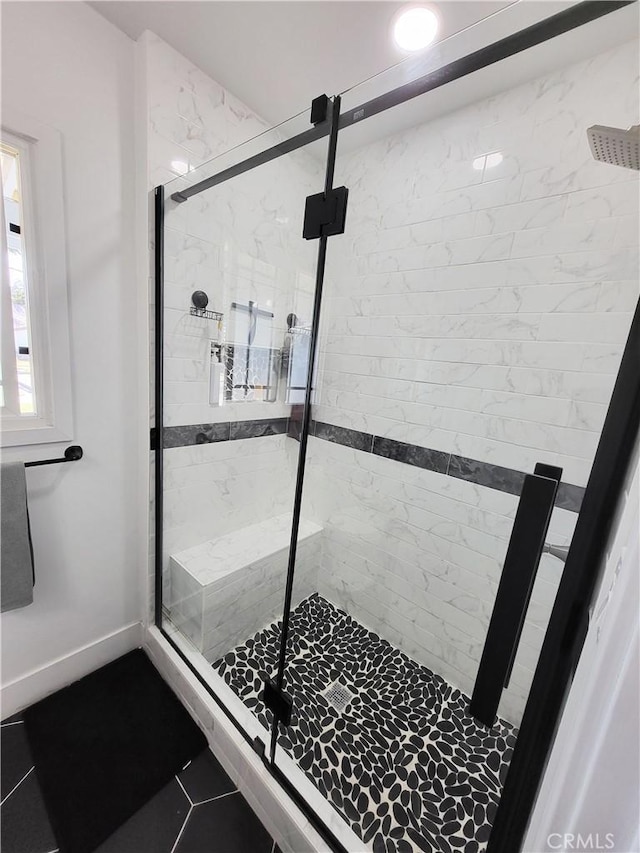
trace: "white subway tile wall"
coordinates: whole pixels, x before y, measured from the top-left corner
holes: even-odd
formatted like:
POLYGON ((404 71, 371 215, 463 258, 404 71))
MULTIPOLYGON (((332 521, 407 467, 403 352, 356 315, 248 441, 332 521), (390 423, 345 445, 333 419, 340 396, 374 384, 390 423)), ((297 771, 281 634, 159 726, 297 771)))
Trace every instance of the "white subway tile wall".
MULTIPOLYGON (((234 342, 230 303, 254 301, 258 307, 273 312, 272 346, 281 347, 288 313, 294 312, 302 322, 309 319, 314 285, 315 246, 301 239, 305 196, 322 188, 324 173, 322 165, 305 150, 282 158, 179 205, 168 198, 177 186, 168 186, 165 216, 164 419, 166 426, 287 417, 291 408, 285 404, 283 384, 274 403, 251 401, 209 406, 209 341, 218 339, 218 323, 189 315, 193 290, 204 290, 209 295, 209 309, 225 313, 221 339, 234 342)), ((164 596, 169 602, 171 581, 167 569, 170 554, 292 509, 294 465, 298 446, 289 447, 283 435, 179 448, 164 453, 164 596)), ((146 32, 141 43, 146 65, 149 190, 269 129, 258 116, 153 33, 146 32)), ((154 331, 154 280, 150 281, 151 327, 154 331)), ((150 575, 150 603, 152 607, 153 571, 150 575)))
MULTIPOLYGON (((315 419, 528 472, 541 461, 563 467, 565 482, 585 486, 638 295, 638 174, 592 161, 585 129, 595 123, 627 128, 638 123, 638 42, 634 42, 338 158, 335 182, 350 187, 347 232, 330 240, 315 419)), ((319 575, 320 592, 369 627, 465 691, 472 690, 517 503, 514 496, 312 438, 304 513, 324 526, 323 568, 319 575)), ((558 559, 545 555, 534 591, 509 689, 505 692, 499 713, 518 724, 563 565, 558 559)), ((576 514, 555 509, 549 539, 569 543, 576 514)))
MULTIPOLYGON (((539 461, 563 467, 565 482, 585 486, 638 293, 638 175, 592 161, 585 133, 591 123, 626 127, 637 123, 638 43, 630 44, 338 158, 335 181, 350 188, 346 234, 330 239, 314 419, 527 472, 539 461)), ((324 527, 317 590, 373 630, 468 693, 472 690, 517 504, 512 495, 318 439, 310 439, 303 514, 324 527)), ((315 244, 300 240, 305 195, 322 189, 323 167, 309 152, 297 152, 166 211, 165 416, 167 425, 288 416, 285 403, 237 403, 218 408, 208 406, 207 348, 217 329, 187 314, 191 291, 204 288, 214 309, 228 314, 231 301, 254 301, 274 311, 274 336, 281 339, 289 311, 308 321, 314 282, 315 244)), ((298 444, 281 435, 172 449, 165 454, 165 556, 291 509, 298 444)), ((157 37, 146 34, 150 188, 264 130, 264 122, 157 37)), ((511 722, 519 722, 563 565, 547 554, 542 561, 513 674, 499 711, 511 722)), ((569 543, 576 515, 555 509, 549 539, 569 543)))
MULTIPOLYGON (((211 664, 258 632, 268 623, 278 621, 282 616, 287 570, 291 520, 291 512, 257 523, 174 554, 170 557, 171 595, 169 605, 171 621, 194 645, 211 664)), ((321 527, 301 519, 296 558, 296 588, 293 603, 294 607, 317 590, 317 574, 320 563, 321 527)))

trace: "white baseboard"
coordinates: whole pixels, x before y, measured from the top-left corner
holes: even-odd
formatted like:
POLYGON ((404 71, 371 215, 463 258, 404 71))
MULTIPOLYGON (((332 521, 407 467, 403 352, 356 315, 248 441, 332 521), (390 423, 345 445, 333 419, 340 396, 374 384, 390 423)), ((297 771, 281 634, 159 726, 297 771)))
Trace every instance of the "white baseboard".
POLYGON ((0 705, 2 718, 12 715, 56 691, 70 684, 129 651, 142 645, 143 632, 141 623, 136 622, 115 631, 67 655, 63 656, 27 673, 21 677, 1 686, 0 691, 0 705))

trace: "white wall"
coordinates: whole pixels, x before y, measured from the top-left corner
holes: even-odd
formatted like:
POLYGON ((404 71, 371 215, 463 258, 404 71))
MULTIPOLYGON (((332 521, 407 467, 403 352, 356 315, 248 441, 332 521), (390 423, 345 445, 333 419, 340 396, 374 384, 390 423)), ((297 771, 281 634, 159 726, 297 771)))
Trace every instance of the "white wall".
MULTIPOLYGON (((585 130, 594 123, 625 127, 637 123, 638 41, 631 43, 338 158, 335 182, 350 187, 346 234, 331 239, 328 256, 321 365, 315 419, 523 471, 532 471, 536 461, 562 466, 564 482, 585 486, 638 293, 638 174, 592 161, 585 130), (493 168, 474 169, 476 157, 495 151, 503 155, 493 168)), ((322 441, 311 440, 306 514, 325 526, 325 594, 377 632, 469 693, 473 686, 517 504, 512 495, 322 441)), ((504 695, 500 713, 519 721, 562 566, 555 558, 545 557, 534 592, 510 688, 504 695)), ((569 542, 576 514, 556 509, 549 539, 569 542)))
MULTIPOLYGON (((36 576, 33 605, 2 615, 2 652, 3 714, 9 713, 93 669, 137 643, 141 609, 139 591, 140 537, 146 541, 141 452, 149 438, 143 412, 148 390, 140 382, 137 342, 145 327, 145 315, 139 316, 134 251, 134 164, 133 43, 84 3, 6 3, 2 7, 2 103, 56 128, 62 136, 75 431, 73 440, 85 449, 82 462, 27 470, 28 492, 36 576)), ((5 458, 33 459, 56 455, 64 448, 53 445, 37 449, 21 448, 6 453, 5 458)))
POLYGON ((637 453, 630 472, 607 551, 603 578, 593 611, 593 616, 524 845, 526 853, 546 853, 569 850, 605 849, 620 853, 634 853, 640 849, 640 738, 638 728, 640 716, 640 647, 638 618, 640 561, 640 467, 637 453))

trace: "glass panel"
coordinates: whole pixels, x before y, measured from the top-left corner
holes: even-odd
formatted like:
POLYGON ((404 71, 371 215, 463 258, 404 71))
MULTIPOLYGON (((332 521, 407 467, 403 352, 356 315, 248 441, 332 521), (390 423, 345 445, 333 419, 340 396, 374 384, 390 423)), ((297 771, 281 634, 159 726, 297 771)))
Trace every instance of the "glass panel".
POLYGON ((269 742, 267 718, 258 697, 265 678, 276 676, 276 656, 245 655, 242 666, 251 670, 250 685, 239 679, 233 652, 271 624, 277 635, 282 617, 298 446, 288 436, 291 407, 289 377, 299 355, 289 358, 292 328, 310 324, 318 244, 301 239, 306 196, 323 190, 327 137, 297 150, 289 141, 311 128, 308 111, 167 185, 165 219, 164 364, 164 624, 251 736, 269 742), (172 194, 257 156, 261 163, 180 203, 171 198, 172 194), (294 149, 269 161, 262 153, 275 147, 294 149))
MULTIPOLYGON (((469 706, 525 474, 541 463, 562 468, 562 482, 546 539, 557 546, 570 543, 638 294, 638 173, 592 159, 586 129, 596 124, 626 129, 638 123, 637 73, 638 43, 625 41, 623 17, 617 44, 584 60, 601 20, 553 43, 556 66, 539 66, 551 44, 509 60, 486 75, 414 99, 411 113, 401 106, 340 132, 335 184, 350 188, 346 234, 330 238, 322 308, 322 328, 302 513, 306 537, 297 559, 285 686, 294 698, 294 722, 280 733, 276 763, 291 776, 295 764, 306 773, 306 785, 296 783, 320 814, 327 803, 358 838, 351 849, 416 850, 484 849, 494 817, 563 566, 562 559, 547 552, 542 558, 508 687, 502 693, 496 724, 489 730, 471 717, 469 706)), ((365 84, 366 93, 348 92, 348 105, 366 102, 373 83, 365 84)))
POLYGON ((2 386, 2 406, 11 409, 10 414, 34 416, 36 410, 29 322, 29 305, 24 236, 24 202, 21 169, 22 152, 3 141, 1 146, 0 157, 2 176, 3 199, 8 261, 8 270, 15 366, 11 365, 11 374, 16 373, 15 381, 11 375, 8 387, 2 386))

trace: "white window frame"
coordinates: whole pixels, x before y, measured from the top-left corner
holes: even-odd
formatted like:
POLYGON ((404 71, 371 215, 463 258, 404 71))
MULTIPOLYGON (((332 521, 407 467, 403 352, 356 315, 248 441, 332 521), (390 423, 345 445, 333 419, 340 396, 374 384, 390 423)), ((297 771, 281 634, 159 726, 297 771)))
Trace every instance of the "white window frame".
POLYGON ((3 108, 1 117, 2 135, 9 145, 18 148, 25 167, 21 173, 22 191, 24 195, 23 220, 23 235, 26 256, 30 333, 29 341, 36 396, 37 416, 3 414, 0 418, 0 446, 7 447, 69 441, 73 439, 73 414, 70 357, 69 326, 61 135, 57 130, 17 111, 3 108))

